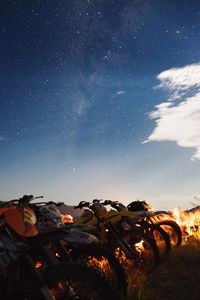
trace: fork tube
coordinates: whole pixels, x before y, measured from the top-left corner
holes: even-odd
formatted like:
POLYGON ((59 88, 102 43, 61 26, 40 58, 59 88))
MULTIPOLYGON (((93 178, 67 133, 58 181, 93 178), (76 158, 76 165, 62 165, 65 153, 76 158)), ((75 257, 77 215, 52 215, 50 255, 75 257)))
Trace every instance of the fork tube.
POLYGON ((53 300, 52 296, 51 295, 48 287, 44 279, 40 270, 36 269, 33 261, 30 255, 26 254, 24 257, 25 264, 27 265, 28 269, 31 274, 32 278, 33 278, 36 285, 40 291, 43 297, 43 299, 48 300, 53 300))
POLYGON ((58 260, 52 251, 47 245, 43 245, 45 246, 42 246, 41 250, 40 250, 48 264, 48 265, 53 266, 55 266, 59 264, 58 260))
POLYGON ((124 242, 123 238, 120 238, 119 234, 116 230, 113 225, 106 221, 103 217, 98 215, 98 213, 94 210, 95 215, 99 221, 99 222, 103 223, 106 228, 108 228, 114 237, 115 237, 119 244, 122 249, 128 258, 129 257, 131 259, 135 258, 135 256, 133 252, 129 247, 125 241, 124 242))

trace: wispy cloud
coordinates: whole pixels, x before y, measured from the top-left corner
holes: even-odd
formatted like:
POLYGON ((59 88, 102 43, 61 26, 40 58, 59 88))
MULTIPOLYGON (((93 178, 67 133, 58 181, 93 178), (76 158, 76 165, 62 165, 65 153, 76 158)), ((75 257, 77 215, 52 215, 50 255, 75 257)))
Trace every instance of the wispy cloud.
POLYGON ((119 95, 127 94, 126 93, 126 91, 122 90, 120 90, 116 92, 117 97, 119 95))
POLYGON ((156 120, 156 127, 145 142, 154 141, 173 141, 182 147, 194 148, 195 152, 191 159, 200 159, 200 64, 193 64, 180 68, 173 68, 160 73, 157 77, 160 81, 159 88, 165 88, 169 93, 169 98, 164 102, 156 106, 154 111, 149 114, 150 118, 156 120))

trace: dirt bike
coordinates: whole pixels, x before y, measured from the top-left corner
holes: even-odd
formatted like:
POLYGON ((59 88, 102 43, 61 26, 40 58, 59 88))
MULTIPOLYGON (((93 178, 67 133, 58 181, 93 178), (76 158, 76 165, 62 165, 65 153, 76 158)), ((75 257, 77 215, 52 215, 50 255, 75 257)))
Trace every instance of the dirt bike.
POLYGON ((54 202, 42 202, 30 205, 36 214, 37 218, 36 226, 40 234, 41 233, 50 233, 56 229, 66 233, 65 241, 52 244, 52 250, 60 261, 72 260, 73 262, 77 262, 92 267, 108 280, 116 288, 118 293, 122 299, 126 299, 127 289, 127 281, 125 272, 123 268, 112 252, 98 243, 98 239, 93 235, 86 232, 74 224, 70 223, 65 224, 59 210, 57 209, 58 204, 54 202))
POLYGON ((113 297, 118 297, 105 280, 97 273, 93 269, 69 262, 65 263, 61 263, 47 246, 54 241, 65 240, 66 234, 61 232, 54 232, 49 235, 45 234, 39 235, 35 225, 36 221, 36 216, 33 210, 29 206, 29 202, 34 199, 33 196, 24 196, 22 198, 5 202, 0 204, 0 245, 1 249, 0 254, 0 285, 4 300, 9 300, 13 299, 18 300, 47 300, 82 299, 82 297, 87 291, 87 296, 83 299, 109 299, 113 297))
POLYGON ((104 200, 104 205, 109 205, 113 208, 117 210, 119 212, 124 212, 124 215, 128 215, 127 216, 126 222, 133 228, 138 227, 145 233, 151 236, 156 242, 161 255, 170 253, 171 247, 170 238, 169 236, 163 228, 157 224, 155 224, 147 222, 146 217, 146 212, 142 211, 129 211, 126 206, 125 206, 121 203, 117 201, 108 200, 104 200))
POLYGON ((172 247, 177 247, 181 246, 182 240, 182 232, 180 227, 177 223, 173 218, 173 217, 169 212, 165 211, 151 211, 149 206, 147 202, 145 201, 141 201, 137 200, 130 203, 127 207, 129 211, 135 212, 139 212, 139 211, 144 214, 144 220, 151 224, 155 224, 158 225, 166 231, 170 238, 170 242, 172 247))
POLYGON ((105 207, 100 200, 96 199, 91 202, 82 201, 76 206, 73 208, 85 208, 81 216, 76 222, 80 223, 93 225, 97 227, 99 231, 100 242, 105 246, 112 250, 119 259, 123 257, 127 260, 131 261, 137 267, 149 270, 158 265, 159 259, 159 252, 156 244, 154 240, 147 235, 138 228, 128 228, 123 224, 126 223, 127 216, 122 212, 112 211, 108 212, 105 207))

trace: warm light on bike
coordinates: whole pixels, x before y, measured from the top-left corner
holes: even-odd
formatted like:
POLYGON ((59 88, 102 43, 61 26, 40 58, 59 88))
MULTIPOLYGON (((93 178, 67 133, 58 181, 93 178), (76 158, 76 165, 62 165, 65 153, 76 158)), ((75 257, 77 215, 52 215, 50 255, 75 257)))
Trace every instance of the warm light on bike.
POLYGON ((42 262, 40 261, 36 261, 35 264, 35 268, 38 269, 42 267, 42 262))
POLYGON ((56 251, 55 256, 59 258, 61 257, 61 254, 58 252, 57 253, 56 251))

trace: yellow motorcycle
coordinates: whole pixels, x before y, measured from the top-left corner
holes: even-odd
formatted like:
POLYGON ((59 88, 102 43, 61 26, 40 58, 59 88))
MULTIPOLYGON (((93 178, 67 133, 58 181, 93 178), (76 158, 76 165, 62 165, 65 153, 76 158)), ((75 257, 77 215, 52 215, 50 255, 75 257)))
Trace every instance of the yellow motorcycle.
POLYGON ((121 261, 125 262, 127 261, 137 268, 141 268, 144 270, 149 270, 158 265, 160 256, 158 248, 154 239, 153 239, 147 234, 142 231, 140 227, 136 227, 134 228, 128 224, 127 220, 133 217, 133 213, 126 211, 118 211, 112 208, 109 212, 106 208, 106 202, 104 203, 97 199, 94 199, 91 203, 89 202, 82 201, 76 206, 74 208, 84 209, 82 214, 76 221, 77 223, 93 225, 98 229, 100 243, 112 250, 112 251, 121 261))

